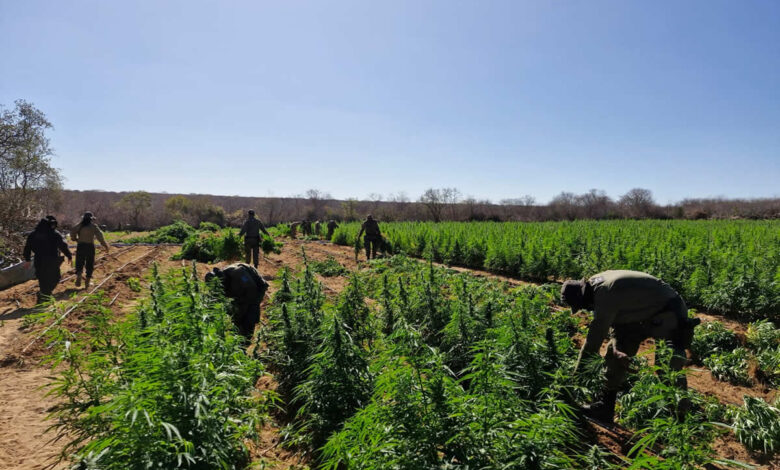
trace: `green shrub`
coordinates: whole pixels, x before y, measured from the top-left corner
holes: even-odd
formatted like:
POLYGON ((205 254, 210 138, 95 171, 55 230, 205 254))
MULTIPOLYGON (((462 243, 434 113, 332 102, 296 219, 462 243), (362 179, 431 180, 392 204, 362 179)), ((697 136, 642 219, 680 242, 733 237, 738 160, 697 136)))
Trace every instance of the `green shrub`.
POLYGON ((694 336, 691 348, 692 358, 695 362, 700 363, 705 359, 712 355, 730 351, 739 346, 739 342, 735 333, 724 326, 722 322, 716 321, 702 323, 695 328, 694 336))
POLYGON ((139 307, 133 317, 115 323, 105 297, 95 296, 86 304, 90 311, 84 330, 74 333, 59 328, 50 338, 58 347, 51 360, 57 375, 48 392, 56 398, 51 416, 60 438, 68 440, 61 456, 73 460, 76 468, 92 469, 199 468, 239 468, 250 462, 246 441, 254 438, 266 406, 255 394, 254 384, 261 371, 259 363, 245 355, 228 315, 228 306, 222 297, 210 295, 193 271, 175 274, 165 280, 155 276, 152 285, 152 298, 139 307))
POLYGON ((744 406, 734 411, 733 422, 734 431, 738 440, 750 450, 760 452, 771 455, 780 450, 780 411, 777 399, 773 407, 763 400, 746 395, 744 399, 744 406))
POLYGON ((210 222, 204 221, 199 224, 198 230, 201 231, 216 232, 222 229, 220 226, 212 222, 210 222))
POLYGON ((780 346, 780 329, 776 328, 773 322, 762 320, 749 324, 748 327, 746 337, 747 344, 756 351, 760 351, 766 349, 773 349, 780 346))
POLYGON ((337 261, 334 257, 329 255, 324 261, 319 261, 313 260, 309 262, 313 271, 325 277, 345 276, 349 271, 337 261))
POLYGON ((712 376, 719 380, 725 381, 739 385, 751 385, 751 380, 748 374, 748 351, 743 348, 737 348, 732 351, 727 351, 713 354, 703 360, 704 365, 710 369, 712 376))
POLYGON ((206 263, 212 263, 219 260, 228 261, 239 259, 242 255, 242 245, 240 240, 235 231, 228 229, 223 229, 217 232, 199 232, 194 234, 187 239, 182 246, 181 252, 177 255, 177 259, 183 259, 194 260, 206 263))
POLYGON ((196 229, 183 221, 179 220, 169 225, 161 227, 150 234, 142 237, 137 237, 127 240, 127 243, 172 243, 176 244, 183 243, 189 237, 196 233, 196 229))

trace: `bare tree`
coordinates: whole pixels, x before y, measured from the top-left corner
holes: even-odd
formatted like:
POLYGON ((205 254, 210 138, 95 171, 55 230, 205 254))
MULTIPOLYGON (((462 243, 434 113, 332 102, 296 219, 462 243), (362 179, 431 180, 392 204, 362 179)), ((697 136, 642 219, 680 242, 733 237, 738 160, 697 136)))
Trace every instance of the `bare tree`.
POLYGON ((655 207, 655 203, 651 191, 647 189, 639 188, 633 188, 620 198, 619 203, 628 217, 637 218, 644 218, 652 216, 653 211, 655 207))
POLYGON ((578 211, 577 197, 574 193, 568 192, 562 192, 554 197, 549 204, 553 217, 559 219, 573 220, 576 219, 578 211))
POLYGON ((324 214, 324 208, 327 204, 327 200, 332 198, 330 194, 316 189, 309 189, 306 193, 306 197, 308 200, 310 207, 306 218, 315 219, 320 219, 324 214))
POLYGON ((607 217, 613 205, 612 201, 603 190, 591 189, 590 191, 577 197, 577 202, 582 208, 582 213, 583 217, 591 219, 602 219, 607 217))
POLYGON ((421 203, 426 207, 432 218, 435 222, 441 221, 443 206, 443 197, 440 190, 429 188, 420 196, 419 201, 421 203))
POLYGON ((18 230, 32 219, 42 216, 44 210, 54 209, 57 199, 56 193, 62 188, 62 179, 59 171, 51 166, 50 158, 53 153, 45 133, 52 126, 43 113, 25 100, 16 100, 14 110, 8 110, 0 106, 0 227, 8 232, 18 230))

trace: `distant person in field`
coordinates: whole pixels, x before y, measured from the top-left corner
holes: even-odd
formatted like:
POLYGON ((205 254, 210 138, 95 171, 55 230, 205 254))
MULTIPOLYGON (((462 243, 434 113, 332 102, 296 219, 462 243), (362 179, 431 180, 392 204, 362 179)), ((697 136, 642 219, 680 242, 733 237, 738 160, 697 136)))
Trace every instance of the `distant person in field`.
POLYGON ((62 235, 57 232, 57 219, 49 215, 46 219, 41 219, 32 232, 28 236, 23 251, 25 261, 24 268, 29 269, 33 253, 34 255, 33 265, 39 285, 38 304, 49 300, 53 291, 60 279, 60 265, 65 259, 58 254, 62 253, 71 262, 72 255, 62 235))
POLYGON ((95 253, 95 239, 97 239, 108 253, 109 247, 100 228, 97 226, 95 216, 87 210, 84 214, 80 223, 73 228, 70 233, 71 240, 77 243, 76 256, 76 275, 75 286, 80 288, 82 280, 82 271, 86 269, 85 287, 88 288, 94 271, 95 253))
POLYGON ((312 227, 311 222, 307 219, 306 219, 302 221, 301 226, 304 237, 311 236, 312 232, 312 227))
POLYGON ((238 330, 239 334, 243 336, 245 346, 249 345, 253 337, 255 326, 259 321, 260 315, 260 304, 268 288, 268 284, 253 266, 242 263, 237 263, 222 269, 216 267, 206 274, 205 279, 208 284, 214 279, 219 279, 225 296, 233 300, 232 320, 238 330))
POLYGON ((376 257, 377 252, 383 244, 383 240, 378 223, 370 213, 362 224, 360 231, 357 237, 359 239, 365 232, 364 244, 367 260, 369 260, 376 257))
POLYGON ((245 236, 244 244, 245 248, 245 262, 253 264, 256 269, 259 262, 260 231, 269 237, 271 236, 260 220, 256 218, 254 210, 248 210, 248 216, 241 229, 238 236, 245 236))
POLYGON ((318 220, 317 220, 314 225, 314 234, 318 237, 322 236, 321 235, 321 222, 318 220))
POLYGON ((300 226, 301 226, 301 222, 299 221, 295 221, 290 223, 290 235, 293 239, 297 238, 297 231, 300 226))
POLYGON ((326 238, 329 242, 332 238, 335 230, 340 225, 334 220, 329 220, 327 224, 327 234, 326 238))
MULTIPOLYGON (((602 399, 584 407, 586 415, 607 422, 613 421, 617 393, 624 387, 630 368, 630 358, 635 356, 644 339, 653 338, 657 343, 669 341, 673 350, 673 355, 669 364, 672 370, 680 371, 687 362, 686 349, 690 348, 694 327, 700 320, 688 318, 686 304, 679 294, 666 283, 646 273, 624 270, 610 270, 595 275, 586 280, 569 280, 564 283, 561 290, 562 299, 575 312, 584 309, 593 311, 593 318, 575 370, 579 369, 583 360, 598 355, 603 342, 612 330, 605 357, 606 369, 606 391, 602 399)), ((678 378, 676 385, 681 388, 687 388, 687 379, 683 375, 678 378)), ((689 403, 678 403, 677 412, 685 413, 689 403)))

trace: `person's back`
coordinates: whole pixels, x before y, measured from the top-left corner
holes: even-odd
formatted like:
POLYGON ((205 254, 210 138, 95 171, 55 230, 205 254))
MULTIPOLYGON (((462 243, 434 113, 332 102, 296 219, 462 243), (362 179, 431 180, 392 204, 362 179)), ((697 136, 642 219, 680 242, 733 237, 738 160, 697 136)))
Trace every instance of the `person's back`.
POLYGON ((221 279, 224 290, 226 296, 234 300, 235 312, 232 319, 238 328, 240 334, 245 337, 247 346, 251 340, 255 326, 259 320, 259 306, 268 287, 267 283, 253 266, 242 263, 237 263, 220 270, 216 268, 205 276, 207 281, 213 273, 221 279))
POLYGON ((373 219, 368 219, 363 222, 362 227, 365 232, 368 236, 376 237, 381 236, 381 233, 378 222, 372 218, 373 219))
POLYGON ((593 288, 594 309, 597 315, 601 313, 615 313, 611 324, 627 324, 642 321, 653 316, 659 311, 672 299, 677 297, 677 292, 661 280, 653 276, 642 272, 625 270, 610 270, 592 276, 588 282, 593 288))
POLYGON ((249 217, 251 218, 246 219, 240 231, 239 235, 243 235, 248 238, 259 238, 264 226, 260 220, 254 217, 249 217))
POLYGON ((92 223, 85 225, 81 221, 71 232, 71 238, 74 242, 81 243, 87 243, 94 244, 96 239, 100 243, 105 246, 106 242, 103 233, 96 224, 92 223))

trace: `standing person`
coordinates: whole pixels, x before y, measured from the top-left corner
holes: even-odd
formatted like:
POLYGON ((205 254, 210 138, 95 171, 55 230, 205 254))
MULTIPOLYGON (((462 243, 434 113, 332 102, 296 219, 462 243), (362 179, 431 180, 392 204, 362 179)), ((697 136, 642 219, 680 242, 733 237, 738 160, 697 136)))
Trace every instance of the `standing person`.
MULTIPOLYGON (((569 280, 562 285, 561 294, 563 301, 571 307, 573 312, 583 309, 593 310, 593 318, 575 370, 579 367, 585 357, 598 355, 602 344, 612 328, 613 333, 605 355, 606 373, 606 391, 603 399, 584 407, 586 415, 607 422, 613 421, 617 392, 623 388, 629 371, 630 358, 636 355, 640 345, 646 338, 654 338, 656 343, 670 341, 674 352, 669 364, 672 370, 680 371, 687 361, 686 351, 691 345, 694 327, 699 323, 699 319, 688 319, 686 303, 677 292, 664 282, 646 273, 624 270, 611 270, 597 274, 586 280, 577 281, 569 280)), ((679 377, 676 386, 687 389, 687 381, 684 375, 679 377)), ((683 402, 677 404, 677 412, 685 412, 688 404, 683 402)))
POLYGON ((365 231, 365 236, 364 243, 367 259, 376 258, 377 251, 382 243, 382 237, 378 222, 376 222, 370 213, 362 224, 360 231, 357 237, 359 240, 365 231))
POLYGON ((315 236, 319 238, 321 235, 321 222, 318 220, 317 220, 314 225, 314 232, 315 236))
POLYGON ((327 240, 329 241, 331 240, 335 230, 339 225, 335 220, 329 220, 327 224, 327 240))
POLYGON ((48 300, 60 279, 60 265, 65 258, 59 257, 60 252, 71 261, 72 255, 63 237, 56 231, 57 221, 52 215, 41 219, 33 231, 28 236, 24 247, 23 254, 25 261, 24 269, 29 269, 32 254, 34 254, 34 263, 35 273, 39 284, 38 303, 48 300))
POLYGON ((245 261, 247 264, 252 263, 256 269, 259 262, 260 231, 269 237, 271 237, 261 221, 255 217, 255 210, 248 210, 248 216, 241 229, 238 236, 245 236, 245 261))
POLYGON ((81 222, 74 227, 70 234, 71 240, 77 242, 76 257, 76 275, 75 286, 80 287, 82 279, 82 271, 86 269, 85 288, 89 287, 94 268, 95 254, 95 238, 99 241, 107 253, 111 250, 106 242, 102 232, 96 223, 96 219, 92 213, 88 211, 84 213, 81 222))
POLYGON ((311 223, 308 219, 304 219, 301 224, 301 228, 304 236, 305 237, 311 236, 312 232, 312 227, 311 223))
POLYGON ((296 239, 297 237, 297 230, 301 225, 302 222, 298 221, 293 221, 295 222, 290 223, 290 234, 291 238, 296 239))
POLYGON ((245 346, 249 345, 254 333, 255 325, 259 322, 260 304, 269 285, 262 277, 255 268, 243 263, 237 263, 220 270, 217 266, 204 276, 207 283, 215 278, 221 280, 221 286, 226 296, 233 300, 233 312, 232 319, 238 330, 239 334, 243 336, 245 346))

